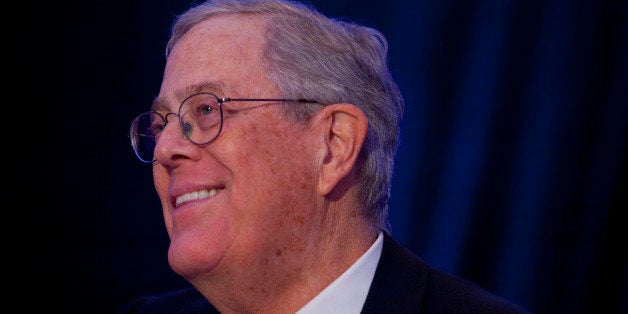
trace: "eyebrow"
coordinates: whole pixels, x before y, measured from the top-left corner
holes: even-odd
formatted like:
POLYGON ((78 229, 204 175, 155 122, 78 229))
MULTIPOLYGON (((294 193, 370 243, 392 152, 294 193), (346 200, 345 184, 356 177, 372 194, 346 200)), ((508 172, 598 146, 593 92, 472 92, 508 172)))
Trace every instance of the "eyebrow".
MULTIPOLYGON (((203 92, 210 92, 220 96, 222 84, 219 82, 211 82, 207 81, 186 86, 184 88, 180 89, 174 91, 175 98, 178 106, 183 100, 191 95, 203 92)), ((164 97, 157 97, 152 101, 151 111, 168 111, 169 105, 169 101, 164 97)))

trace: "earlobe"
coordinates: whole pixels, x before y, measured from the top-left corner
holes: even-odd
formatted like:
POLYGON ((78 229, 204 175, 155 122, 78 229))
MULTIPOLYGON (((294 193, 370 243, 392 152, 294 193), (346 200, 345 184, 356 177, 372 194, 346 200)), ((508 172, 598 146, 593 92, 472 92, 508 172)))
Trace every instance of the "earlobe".
POLYGON ((330 105, 324 108, 326 116, 325 131, 326 140, 325 143, 326 153, 323 159, 319 177, 318 187, 320 195, 329 195, 334 189, 345 177, 349 175, 356 164, 359 155, 365 140, 368 128, 368 121, 362 110, 351 104, 342 103, 330 105))

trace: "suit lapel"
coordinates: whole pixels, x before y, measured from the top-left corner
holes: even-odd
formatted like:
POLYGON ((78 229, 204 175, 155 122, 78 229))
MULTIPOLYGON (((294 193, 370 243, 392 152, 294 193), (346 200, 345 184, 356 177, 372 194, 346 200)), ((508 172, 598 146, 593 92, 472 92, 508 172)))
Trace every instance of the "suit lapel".
POLYGON ((361 313, 418 313, 419 311, 425 290, 426 282, 429 271, 429 266, 423 261, 411 252, 402 246, 388 233, 384 232, 384 241, 381 256, 375 274, 374 278, 361 313))

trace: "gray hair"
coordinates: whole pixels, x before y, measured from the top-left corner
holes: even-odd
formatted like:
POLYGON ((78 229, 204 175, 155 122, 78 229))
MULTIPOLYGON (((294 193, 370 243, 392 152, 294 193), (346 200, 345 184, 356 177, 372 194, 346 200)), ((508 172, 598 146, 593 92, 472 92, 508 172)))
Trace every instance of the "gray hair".
MULTIPOLYGON (((399 123, 402 116, 404 101, 400 91, 393 79, 387 64, 388 43, 383 34, 375 29, 354 23, 326 17, 309 5, 288 0, 210 0, 194 6, 184 13, 176 17, 166 49, 166 57, 185 33, 197 24, 217 14, 261 14, 270 17, 266 33, 267 45, 264 51, 266 72, 269 79, 274 82, 285 98, 303 98, 315 100, 322 104, 351 103, 360 108, 368 119, 368 134, 358 159, 364 163, 360 169, 359 198, 363 208, 362 213, 375 230, 390 230, 388 219, 388 208, 395 157, 399 140, 399 123)), ((319 106, 285 106, 295 118, 308 119, 319 106)))

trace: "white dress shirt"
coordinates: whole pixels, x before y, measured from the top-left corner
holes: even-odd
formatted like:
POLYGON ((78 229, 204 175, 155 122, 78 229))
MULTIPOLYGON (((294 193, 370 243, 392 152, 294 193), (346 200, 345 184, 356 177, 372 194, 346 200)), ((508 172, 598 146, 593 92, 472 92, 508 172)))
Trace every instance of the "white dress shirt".
POLYGON ((355 314, 360 313, 366 299, 382 251, 383 243, 383 235, 381 231, 376 240, 370 248, 352 265, 340 276, 297 312, 297 314, 319 314, 324 313, 355 314))

